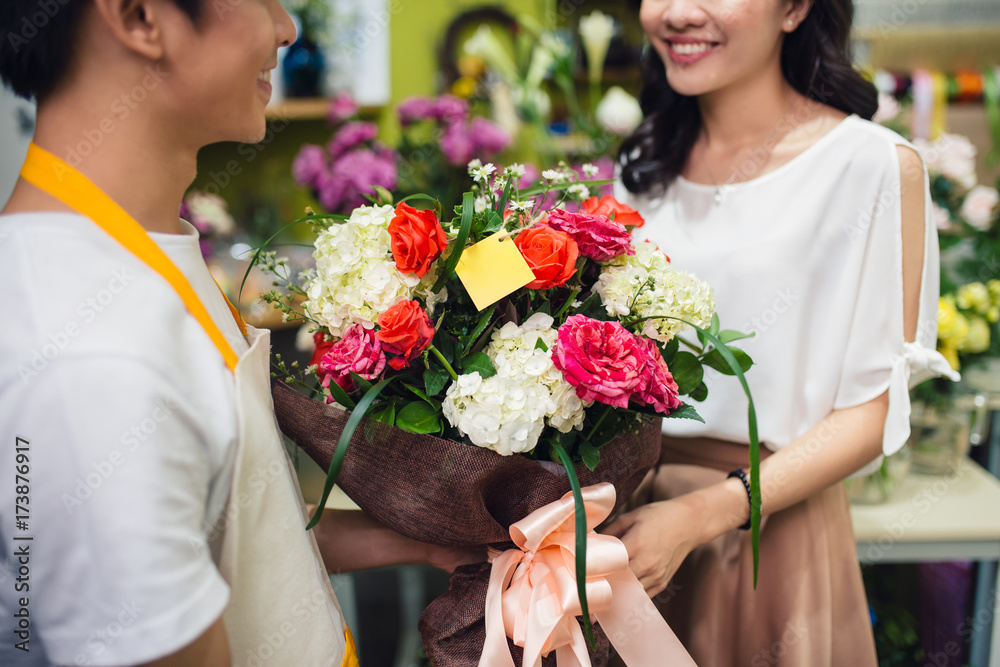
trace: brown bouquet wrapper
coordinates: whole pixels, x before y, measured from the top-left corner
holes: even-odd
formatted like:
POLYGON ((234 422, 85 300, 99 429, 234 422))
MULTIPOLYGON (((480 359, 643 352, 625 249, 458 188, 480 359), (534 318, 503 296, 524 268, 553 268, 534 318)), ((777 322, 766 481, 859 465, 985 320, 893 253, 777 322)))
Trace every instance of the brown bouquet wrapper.
MULTIPOLYGON (((487 545, 502 549, 512 547, 508 527, 539 508, 559 499, 571 489, 562 467, 546 466, 522 456, 501 456, 489 450, 429 435, 414 434, 365 418, 355 432, 336 483, 372 518, 414 540, 446 546, 472 546, 487 545)), ((453 574, 448 590, 426 609, 420 620, 420 630, 431 664, 442 667, 476 667, 485 641, 484 608, 491 566, 484 564, 461 567, 453 574)), ((271 386, 275 411, 281 430, 326 471, 350 413, 310 399, 276 380, 271 386)), ((642 425, 636 432, 624 432, 601 449, 601 462, 593 472, 582 465, 575 467, 582 487, 602 482, 613 483, 617 492, 616 509, 621 507, 660 457, 660 419, 642 425)), ((597 649, 591 659, 595 667, 606 664, 609 643, 596 626, 597 649)), ((514 647, 516 664, 521 649, 514 647)), ((545 662, 554 666, 554 655, 545 662)))

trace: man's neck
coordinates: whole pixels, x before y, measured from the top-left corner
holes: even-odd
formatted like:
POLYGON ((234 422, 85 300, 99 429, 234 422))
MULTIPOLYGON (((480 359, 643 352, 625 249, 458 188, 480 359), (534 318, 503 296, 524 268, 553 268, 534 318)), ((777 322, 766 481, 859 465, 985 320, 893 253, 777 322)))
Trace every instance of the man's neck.
MULTIPOLYGON (((78 169, 150 232, 182 233, 178 213, 184 193, 196 175, 197 148, 177 145, 148 109, 138 108, 120 119, 110 105, 103 107, 91 104, 85 111, 64 98, 57 103, 44 104, 39 108, 34 143, 78 169)), ((67 206, 20 179, 4 213, 32 211, 67 211, 67 206)))

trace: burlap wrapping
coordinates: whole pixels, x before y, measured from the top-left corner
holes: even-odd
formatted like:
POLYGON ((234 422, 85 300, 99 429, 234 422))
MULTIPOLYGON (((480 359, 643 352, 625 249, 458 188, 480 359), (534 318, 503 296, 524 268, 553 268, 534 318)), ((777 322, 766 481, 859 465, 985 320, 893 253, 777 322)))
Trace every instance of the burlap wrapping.
MULTIPOLYGON (((511 547, 509 526, 543 505, 555 502, 571 489, 564 471, 548 469, 538 462, 521 456, 501 456, 489 450, 427 435, 413 434, 366 418, 354 434, 337 483, 353 501, 374 519, 412 539, 448 546, 488 545, 502 549, 511 547)), ((485 640, 484 609, 490 569, 488 564, 460 567, 452 577, 448 591, 433 602, 420 618, 420 631, 431 663, 436 667, 476 667, 485 640)), ((276 380, 271 384, 275 410, 281 430, 323 468, 327 470, 350 413, 312 400, 276 380)), ((623 505, 660 456, 660 419, 644 425, 636 433, 626 432, 601 449, 601 462, 593 472, 579 464, 576 469, 582 487, 606 481, 615 485, 617 492, 616 510, 623 505)), ((603 632, 598 632, 598 644, 591 661, 597 667, 607 663, 608 641, 603 632)), ((544 664, 555 665, 552 655, 544 664)))

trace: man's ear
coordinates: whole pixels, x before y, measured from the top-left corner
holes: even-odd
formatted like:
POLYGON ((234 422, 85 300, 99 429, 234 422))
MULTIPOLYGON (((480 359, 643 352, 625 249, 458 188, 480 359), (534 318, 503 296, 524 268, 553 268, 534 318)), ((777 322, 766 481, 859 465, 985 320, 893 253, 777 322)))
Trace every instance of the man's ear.
POLYGON ((102 22, 123 47, 143 57, 153 60, 159 60, 164 56, 162 3, 155 0, 93 0, 97 14, 96 18, 102 22))

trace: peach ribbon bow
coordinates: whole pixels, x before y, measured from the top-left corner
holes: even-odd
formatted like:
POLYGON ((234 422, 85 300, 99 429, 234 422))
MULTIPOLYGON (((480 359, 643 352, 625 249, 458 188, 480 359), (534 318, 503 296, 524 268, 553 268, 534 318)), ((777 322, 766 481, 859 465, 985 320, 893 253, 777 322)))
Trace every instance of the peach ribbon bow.
MULTIPOLYGON (((571 491, 559 500, 542 507, 510 527, 510 536, 518 548, 502 552, 492 560, 492 571, 486 599, 486 641, 478 667, 515 667, 507 643, 507 637, 524 650, 522 667, 540 667, 542 658, 555 649, 558 667, 587 667, 591 665, 584 636, 576 617, 582 614, 575 575, 575 507, 571 491)), ((589 608, 626 664, 638 667, 657 665, 672 667, 696 667, 695 663, 675 636, 628 567, 629 556, 621 540, 592 531, 612 513, 616 498, 614 485, 603 483, 581 489, 589 532, 587 537, 586 590, 589 608)))

